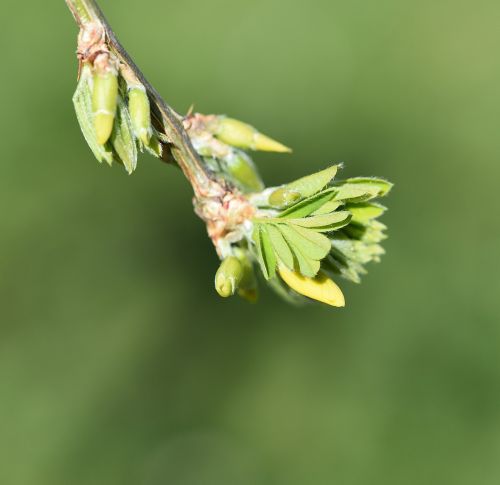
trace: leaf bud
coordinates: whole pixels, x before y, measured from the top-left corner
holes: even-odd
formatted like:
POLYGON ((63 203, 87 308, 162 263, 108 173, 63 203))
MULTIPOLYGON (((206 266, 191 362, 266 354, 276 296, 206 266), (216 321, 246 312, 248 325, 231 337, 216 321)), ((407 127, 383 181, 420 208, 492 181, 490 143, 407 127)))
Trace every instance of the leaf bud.
POLYGON ((225 161, 226 170, 240 190, 244 192, 258 192, 264 190, 264 185, 253 162, 244 152, 237 151, 232 153, 224 159, 225 161))
POLYGON ((143 86, 133 86, 128 93, 128 105, 135 135, 146 146, 148 146, 150 142, 152 134, 151 122, 150 105, 147 94, 143 86))
POLYGON ((285 208, 289 206, 298 201, 301 197, 300 192, 293 190, 288 189, 286 186, 277 189, 270 194, 269 199, 269 204, 274 207, 285 208))
POLYGON ((224 143, 240 148, 245 149, 274 152, 291 152, 289 148, 274 140, 260 133, 252 126, 235 119, 221 116, 216 118, 216 120, 212 126, 215 136, 224 143))
POLYGON ((244 275, 244 269, 239 259, 234 256, 230 256, 223 260, 215 276, 215 287, 220 296, 226 298, 235 294, 244 275))
POLYGON ((93 79, 92 105, 94 118, 94 124, 97 141, 100 145, 104 145, 110 138, 112 131, 117 108, 118 90, 118 78, 116 69, 109 64, 109 54, 105 53, 99 55, 96 60, 94 66, 95 69, 93 79))

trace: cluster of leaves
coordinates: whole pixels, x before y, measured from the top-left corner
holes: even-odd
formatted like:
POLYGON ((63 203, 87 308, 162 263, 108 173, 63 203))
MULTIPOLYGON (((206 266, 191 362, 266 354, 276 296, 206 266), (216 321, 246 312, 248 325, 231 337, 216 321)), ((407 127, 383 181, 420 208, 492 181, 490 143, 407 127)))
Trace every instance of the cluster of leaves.
POLYGON ((280 265, 307 278, 315 278, 320 272, 332 276, 341 276, 351 281, 360 282, 360 276, 366 272, 364 265, 370 262, 379 260, 384 251, 379 243, 385 238, 384 232, 385 226, 376 219, 385 212, 386 208, 374 200, 386 195, 393 186, 385 180, 372 178, 353 178, 337 182, 332 181, 339 166, 334 166, 315 174, 301 179, 285 186, 285 193, 298 193, 295 201, 283 210, 255 219, 253 237, 256 258, 263 274, 273 287, 290 296, 291 290, 283 284, 279 276, 280 265))
MULTIPOLYGON (((288 148, 262 134, 250 125, 222 116, 196 114, 193 118, 198 121, 188 133, 195 148, 213 177, 248 197, 257 210, 257 216, 252 221, 252 231, 231 245, 230 257, 218 272, 218 292, 226 297, 236 292, 248 300, 255 301, 257 292, 253 263, 257 263, 269 285, 291 301, 301 301, 301 294, 340 306, 330 294, 342 292, 329 280, 330 287, 325 290, 324 279, 339 276, 358 283, 367 263, 379 260, 384 251, 379 243, 384 239, 385 226, 377 220, 386 209, 374 200, 386 195, 392 187, 386 180, 371 178, 355 178, 334 182, 339 167, 335 165, 314 174, 274 189, 266 189, 252 160, 246 151, 255 150, 287 152, 288 148), (292 280, 284 275, 286 271, 305 280, 292 280)), ((150 123, 149 103, 137 112, 130 103, 131 87, 122 77, 118 77, 116 100, 112 129, 105 143, 99 143, 99 130, 103 128, 96 116, 95 74, 90 65, 84 65, 73 100, 80 126, 89 146, 98 160, 110 164, 114 161, 121 163, 130 174, 136 169, 138 151, 147 151, 161 159, 162 153, 161 134, 154 132, 150 123), (145 129, 151 136, 143 137, 145 129), (147 109, 147 116, 141 115, 147 109)))
MULTIPOLYGON (((206 186, 196 189, 196 208, 209 207, 208 211, 198 210, 209 227, 209 233, 222 261, 215 279, 216 290, 224 298, 236 293, 253 302, 258 295, 254 267, 259 267, 266 281, 282 295, 294 301, 301 299, 301 295, 335 306, 343 306, 345 302, 341 291, 331 278, 339 276, 358 283, 368 262, 378 262, 384 251, 380 244, 385 238, 385 226, 377 220, 386 209, 375 200, 390 192, 392 185, 383 179, 357 177, 335 182, 338 169, 336 165, 277 188, 266 189, 248 151, 290 152, 289 148, 261 133, 252 126, 226 116, 190 114, 182 119, 185 131, 176 143, 183 145, 186 133, 205 167, 200 167, 198 159, 191 167, 181 156, 177 161, 190 180, 199 171, 206 186), (215 181, 219 182, 217 195, 208 197, 205 190, 215 181)), ((85 139, 99 162, 122 164, 130 175, 136 168, 138 152, 145 151, 159 158, 172 156, 167 135, 154 130, 148 92, 138 79, 143 78, 124 62, 119 62, 115 54, 100 44, 95 56, 84 57, 79 81, 73 100, 78 120, 85 139)), ((153 97, 155 103, 164 102, 153 97)))

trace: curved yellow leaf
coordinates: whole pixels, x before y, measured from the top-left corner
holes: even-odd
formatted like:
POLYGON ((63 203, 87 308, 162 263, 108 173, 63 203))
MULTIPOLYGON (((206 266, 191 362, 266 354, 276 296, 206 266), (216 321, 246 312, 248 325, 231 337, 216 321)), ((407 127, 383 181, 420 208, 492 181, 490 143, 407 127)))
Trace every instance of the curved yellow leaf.
POLYGON ((345 298, 340 288, 330 279, 322 273, 314 278, 305 277, 295 272, 290 270, 284 266, 280 265, 278 271, 281 277, 287 285, 297 292, 307 297, 335 307, 345 307, 345 298))

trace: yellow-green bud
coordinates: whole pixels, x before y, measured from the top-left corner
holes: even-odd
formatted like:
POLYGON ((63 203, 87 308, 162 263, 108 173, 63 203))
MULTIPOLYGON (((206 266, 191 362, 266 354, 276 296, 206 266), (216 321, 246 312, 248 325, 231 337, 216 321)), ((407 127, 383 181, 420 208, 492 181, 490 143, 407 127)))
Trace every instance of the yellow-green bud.
POLYGON ((287 188, 288 187, 281 187, 271 193, 269 197, 269 205, 276 207, 286 207, 292 204, 301 198, 301 193, 287 188))
POLYGON ((254 144, 253 150, 282 153, 291 153, 292 150, 284 145, 269 137, 260 133, 256 133, 254 137, 253 145, 254 144))
POLYGON ((243 152, 238 153, 234 153, 225 159, 226 163, 226 169, 238 186, 243 192, 256 192, 264 190, 264 185, 259 175, 255 166, 248 156, 243 152))
POLYGON ((112 131, 117 108, 118 90, 118 79, 116 71, 112 68, 105 69, 107 70, 96 69, 93 78, 93 82, 92 105, 94 117, 94 124, 97 142, 103 146, 110 138, 112 131))
POLYGON ((152 135, 151 121, 150 106, 149 99, 143 86, 135 86, 128 92, 128 100, 129 110, 133 126, 134 132, 137 138, 141 140, 144 145, 148 146, 152 135))
POLYGON ((221 264, 215 276, 215 287, 220 296, 226 298, 234 295, 238 288, 238 286, 243 277, 244 273, 243 267, 239 259, 233 256, 228 256, 221 264))
POLYGON ((215 136, 220 140, 229 145, 244 149, 277 152, 290 152, 290 149, 278 142, 260 133, 252 126, 235 119, 224 117, 218 117, 213 126, 215 136))

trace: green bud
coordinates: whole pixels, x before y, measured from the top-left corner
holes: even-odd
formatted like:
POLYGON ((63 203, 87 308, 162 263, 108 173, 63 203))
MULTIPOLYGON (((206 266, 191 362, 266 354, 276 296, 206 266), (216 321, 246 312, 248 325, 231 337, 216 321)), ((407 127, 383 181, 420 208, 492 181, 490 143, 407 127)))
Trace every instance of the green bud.
POLYGON ((221 264, 215 276, 215 287, 220 296, 226 298, 234 295, 238 288, 238 286, 244 275, 243 267, 239 259, 233 256, 225 258, 221 264))
POLYGON ((82 69, 77 88, 73 97, 73 101, 77 117, 81 130, 88 145, 94 154, 98 161, 102 163, 104 161, 111 165, 113 161, 113 153, 110 147, 101 145, 97 142, 94 125, 94 120, 92 106, 92 71, 89 64, 85 63, 82 69))
POLYGON ((148 145, 143 145, 144 149, 152 155, 156 157, 161 159, 163 155, 163 148, 161 143, 157 136, 153 134, 151 137, 148 145))
POLYGON ((94 124, 97 140, 100 145, 104 145, 110 138, 112 131, 117 107, 118 91, 118 78, 115 69, 108 69, 104 71, 97 68, 94 74, 93 84, 92 103, 94 118, 94 124))
POLYGON ((143 86, 135 86, 128 92, 128 102, 129 110, 135 134, 137 138, 141 140, 144 145, 148 146, 150 142, 152 134, 150 108, 149 99, 143 86))
POLYGON ((291 205, 297 201, 301 198, 301 193, 287 188, 288 187, 282 187, 274 191, 273 191, 269 197, 269 204, 274 207, 285 208, 291 205))
POLYGON ((223 142, 229 145, 244 149, 277 152, 290 152, 290 149, 278 142, 260 133, 252 126, 235 119, 224 117, 218 117, 212 128, 216 137, 223 142))
POLYGON ((134 137, 132 123, 126 104, 120 95, 119 97, 118 95, 116 119, 113 125, 113 129, 110 139, 111 144, 115 152, 115 159, 119 162, 123 164, 127 172, 130 174, 136 169, 137 163, 137 145, 134 137))
POLYGON ((282 153, 291 153, 291 149, 269 137, 260 133, 257 133, 254 135, 253 146, 251 149, 259 151, 273 152, 282 153))
POLYGON ((240 190, 244 192, 258 192, 264 190, 264 185, 253 162, 244 152, 237 151, 230 154, 230 156, 225 158, 225 166, 226 170, 240 190))

